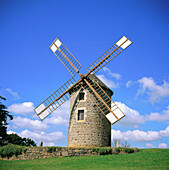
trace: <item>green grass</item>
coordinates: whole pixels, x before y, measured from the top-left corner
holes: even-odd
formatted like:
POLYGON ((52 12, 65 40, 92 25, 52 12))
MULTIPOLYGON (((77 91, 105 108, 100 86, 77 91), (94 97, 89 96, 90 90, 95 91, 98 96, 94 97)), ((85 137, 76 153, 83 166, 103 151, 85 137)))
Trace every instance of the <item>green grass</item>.
POLYGON ((141 149, 140 152, 136 153, 129 154, 115 155, 92 156, 72 157, 65 157, 53 158, 41 159, 27 160, 5 161, 0 160, 0 169, 4 170, 17 169, 15 170, 24 169, 35 169, 39 170, 48 169, 123 169, 121 170, 130 169, 141 169, 139 170, 148 169, 155 169, 162 170, 169 169, 169 149, 141 149))

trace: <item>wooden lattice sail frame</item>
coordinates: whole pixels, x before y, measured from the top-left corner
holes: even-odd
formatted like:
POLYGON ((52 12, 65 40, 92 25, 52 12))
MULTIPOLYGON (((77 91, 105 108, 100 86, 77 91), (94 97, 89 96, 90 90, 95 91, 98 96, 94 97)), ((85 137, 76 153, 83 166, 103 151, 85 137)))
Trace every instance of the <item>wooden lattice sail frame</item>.
MULTIPOLYGON (((83 75, 81 74, 79 70, 80 70, 82 66, 79 62, 64 45, 57 37, 49 47, 51 50, 68 70, 72 75, 73 77, 70 79, 45 100, 38 106, 35 109, 35 111, 41 120, 45 119, 45 118, 70 98, 70 94, 69 92, 80 85, 84 90, 87 89, 87 91, 95 96, 96 100, 92 102, 94 102, 98 108, 108 120, 111 124, 115 123, 125 116, 125 115, 122 111, 111 99, 99 84, 99 83, 90 77, 91 74, 95 74, 96 73, 107 64, 123 51, 129 46, 133 43, 129 40, 129 39, 124 36, 112 46, 102 55, 94 62, 87 68, 87 74, 83 75), (74 77, 77 73, 81 76, 80 77, 79 81, 75 81, 74 77), (108 103, 112 103, 111 109, 108 104, 108 103)), ((89 95, 90 98, 90 94, 89 95)))

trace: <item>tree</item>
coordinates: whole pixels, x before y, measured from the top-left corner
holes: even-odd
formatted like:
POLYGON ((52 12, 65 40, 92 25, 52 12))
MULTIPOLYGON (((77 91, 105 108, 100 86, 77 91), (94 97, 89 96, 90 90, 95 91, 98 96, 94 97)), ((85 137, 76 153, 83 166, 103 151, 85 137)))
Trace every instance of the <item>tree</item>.
POLYGON ((12 144, 24 146, 36 146, 36 143, 32 140, 28 138, 23 138, 16 134, 13 133, 8 135, 7 136, 5 140, 6 144, 12 144))
POLYGON ((35 142, 29 138, 23 138, 24 142, 24 146, 37 146, 35 142))
POLYGON ((11 121, 13 119, 13 115, 10 115, 8 111, 6 110, 7 108, 3 103, 2 105, 1 100, 5 100, 7 99, 1 96, 0 97, 0 146, 4 145, 5 143, 5 139, 7 135, 7 125, 8 125, 7 121, 9 117, 11 121))
POLYGON ((5 100, 7 99, 1 96, 0 97, 0 146, 6 145, 9 144, 14 144, 24 146, 36 146, 36 143, 32 140, 28 138, 22 138, 16 134, 7 134, 7 128, 8 122, 7 124, 8 118, 13 121, 13 115, 10 115, 8 111, 6 110, 7 108, 3 103, 2 105, 1 100, 5 100))
POLYGON ((6 143, 6 144, 10 144, 21 145, 23 146, 23 141, 21 137, 14 133, 7 135, 5 139, 6 143))

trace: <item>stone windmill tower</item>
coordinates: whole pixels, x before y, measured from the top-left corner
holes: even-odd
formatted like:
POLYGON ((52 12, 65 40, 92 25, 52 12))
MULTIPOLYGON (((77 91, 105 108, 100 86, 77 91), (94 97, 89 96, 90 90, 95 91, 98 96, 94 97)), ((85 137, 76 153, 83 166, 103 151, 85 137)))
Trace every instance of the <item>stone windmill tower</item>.
POLYGON ((132 43, 129 39, 124 36, 111 47, 101 56, 93 63, 87 68, 88 74, 82 75, 79 71, 82 66, 63 44, 60 40, 56 38, 50 47, 52 51, 73 76, 73 77, 51 95, 43 102, 39 106, 35 108, 35 111, 41 120, 45 118, 70 98, 70 109, 69 124, 68 147, 78 147, 107 146, 111 146, 111 125, 118 121, 125 116, 121 110, 111 99, 113 92, 100 80, 94 75, 97 72, 125 49, 132 43), (76 81, 74 77, 78 73, 80 76, 80 80, 76 81))
MULTIPOLYGON (((80 87, 75 89, 73 89, 69 92, 71 96, 70 107, 69 123, 68 144, 69 147, 82 147, 80 146, 92 147, 111 146, 111 124, 107 119, 101 112, 95 103, 96 98, 95 95, 91 94, 86 88, 84 91, 84 89, 80 87)), ((106 86, 102 81, 98 79, 95 75, 91 74, 90 77, 96 81, 107 94, 110 98, 113 94, 113 91, 106 86)), ((111 109, 111 102, 109 102, 108 105, 111 109)))

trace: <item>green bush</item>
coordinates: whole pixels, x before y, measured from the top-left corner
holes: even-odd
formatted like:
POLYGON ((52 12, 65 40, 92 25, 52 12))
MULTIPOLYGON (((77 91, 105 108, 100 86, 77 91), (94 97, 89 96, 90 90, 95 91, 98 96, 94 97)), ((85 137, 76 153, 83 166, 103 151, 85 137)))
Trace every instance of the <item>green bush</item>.
POLYGON ((125 153, 123 152, 128 153, 134 153, 134 149, 133 148, 119 147, 117 148, 115 148, 115 154, 120 154, 118 153, 122 152, 125 153))
POLYGON ((21 154, 23 153, 21 152, 26 152, 26 151, 28 147, 19 146, 17 145, 5 145, 7 146, 0 147, 0 156, 3 158, 7 157, 8 158, 13 156, 13 155, 17 156, 21 154))
POLYGON ((129 153, 134 153, 134 149, 130 148, 124 148, 124 152, 129 153))
POLYGON ((48 152, 49 153, 56 152, 56 149, 59 150, 63 149, 61 148, 63 147, 48 147, 47 153, 48 152))
POLYGON ((101 153, 99 154, 101 155, 105 155, 112 154, 112 148, 110 147, 93 147, 95 148, 91 148, 93 152, 101 153))
POLYGON ((121 148, 117 147, 119 148, 115 148, 116 155, 117 153, 118 155, 121 151, 121 148))

